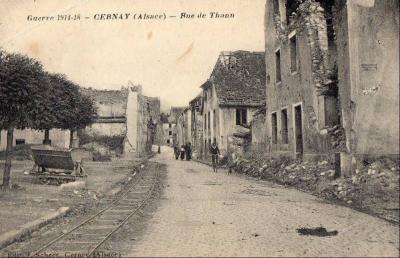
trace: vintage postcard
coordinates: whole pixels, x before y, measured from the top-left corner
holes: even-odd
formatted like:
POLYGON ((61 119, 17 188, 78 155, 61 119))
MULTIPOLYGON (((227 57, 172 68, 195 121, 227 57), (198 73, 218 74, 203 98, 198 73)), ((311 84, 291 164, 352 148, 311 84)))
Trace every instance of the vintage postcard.
POLYGON ((0 257, 314 257, 399 257, 399 0, 0 0, 0 257))

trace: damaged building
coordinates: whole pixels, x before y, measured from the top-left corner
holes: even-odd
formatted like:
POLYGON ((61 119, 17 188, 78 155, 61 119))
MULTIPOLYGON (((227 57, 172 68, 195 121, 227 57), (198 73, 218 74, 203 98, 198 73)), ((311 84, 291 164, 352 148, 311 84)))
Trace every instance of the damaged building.
POLYGON ((351 164, 357 164, 357 156, 372 155, 399 155, 399 80, 398 76, 399 66, 399 2, 394 0, 382 1, 370 0, 366 1, 352 0, 327 1, 321 0, 274 0, 266 2, 265 23, 267 105, 266 111, 267 141, 272 152, 290 155, 294 157, 311 157, 335 152, 340 154, 341 169, 346 172, 352 170, 351 164))
POLYGON ((334 26, 337 40, 339 98, 341 103, 340 110, 342 117, 342 124, 345 131, 345 148, 342 154, 342 169, 347 172, 352 171, 364 157, 399 157, 399 0, 386 0, 350 1, 340 0, 335 2, 334 26))
POLYGON ((162 130, 162 124, 158 122, 160 115, 160 100, 156 97, 148 97, 143 95, 141 86, 129 85, 129 94, 128 94, 126 115, 127 119, 126 126, 126 135, 124 143, 124 152, 125 156, 133 155, 138 156, 142 156, 151 151, 152 144, 161 144, 161 139, 157 136, 161 135, 160 131, 162 130))
POLYGON ((82 89, 82 93, 90 97, 94 102, 97 108, 97 116, 94 123, 83 130, 80 134, 86 134, 95 141, 98 138, 104 139, 104 137, 119 138, 121 143, 120 150, 125 156, 135 155, 140 157, 150 150, 151 146, 159 142, 159 132, 162 126, 157 124, 160 114, 160 102, 159 98, 146 97, 142 93, 142 87, 129 83, 128 87, 122 87, 121 90, 104 90, 82 89))
POLYGON ((268 147, 273 152, 296 157, 311 157, 317 154, 326 152, 332 148, 327 128, 334 128, 338 125, 340 120, 338 104, 336 45, 334 38, 332 19, 332 7, 333 1, 320 1, 275 0, 266 2, 265 27, 267 104, 266 122, 268 147))
POLYGON ((126 109, 128 94, 129 93, 127 88, 121 88, 121 90, 97 90, 90 88, 82 88, 81 92, 93 100, 97 109, 97 116, 93 124, 85 129, 85 132, 91 135, 121 136, 124 136, 126 132, 126 109))
POLYGON ((265 105, 265 58, 263 52, 234 51, 235 52, 222 52, 219 56, 209 79, 201 86, 203 103, 202 109, 203 127, 203 152, 207 155, 209 146, 215 139, 219 146, 222 153, 226 153, 233 140, 232 137, 237 133, 242 134, 249 131, 248 127, 256 110, 265 105))
POLYGON ((201 93, 198 95, 193 99, 189 102, 189 107, 191 111, 191 122, 190 120, 191 126, 191 132, 190 130, 191 138, 191 143, 193 151, 193 156, 198 158, 202 158, 203 154, 203 119, 202 115, 203 101, 202 95, 201 93))

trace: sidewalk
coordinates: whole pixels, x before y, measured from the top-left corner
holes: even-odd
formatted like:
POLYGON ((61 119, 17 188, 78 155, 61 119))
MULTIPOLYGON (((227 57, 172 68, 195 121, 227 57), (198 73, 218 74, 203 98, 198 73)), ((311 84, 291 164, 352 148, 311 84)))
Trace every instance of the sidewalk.
MULTIPOLYGON (((46 185, 35 183, 35 179, 33 175, 26 175, 23 171, 29 171, 33 165, 33 161, 13 161, 12 166, 12 180, 13 184, 17 184, 17 188, 7 192, 0 191, 0 236, 23 226, 21 225, 31 224, 35 221, 39 221, 46 217, 52 218, 55 213, 64 207, 68 207, 74 212, 78 212, 84 208, 97 204, 99 199, 107 195, 114 193, 119 189, 118 185, 123 184, 124 180, 130 173, 133 166, 140 161, 115 160, 110 162, 85 162, 85 168, 88 175, 86 182, 86 186, 84 189, 68 190, 62 190, 60 186, 50 185, 46 185)), ((0 161, 1 172, 4 165, 4 161, 0 161)), ((0 179, 2 182, 2 172, 0 174, 0 179)))

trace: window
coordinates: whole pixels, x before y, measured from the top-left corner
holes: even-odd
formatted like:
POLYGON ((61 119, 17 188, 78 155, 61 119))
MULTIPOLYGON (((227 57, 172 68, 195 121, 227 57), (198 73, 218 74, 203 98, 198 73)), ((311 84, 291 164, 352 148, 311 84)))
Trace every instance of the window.
POLYGON ((279 0, 274 0, 273 2, 274 14, 277 14, 275 15, 279 14, 279 0))
POLYGON ((285 2, 286 8, 286 17, 287 25, 289 25, 291 21, 290 22, 290 17, 295 13, 297 12, 299 5, 299 1, 297 0, 286 0, 286 4, 285 2))
POLYGON ((213 95, 213 90, 211 86, 210 89, 210 99, 213 95))
POLYGON ((281 112, 281 132, 282 142, 283 144, 287 144, 289 143, 288 132, 288 118, 287 109, 283 109, 281 112))
POLYGON ((169 135, 172 135, 172 131, 169 131, 169 135))
POLYGON ((245 109, 236 109, 236 125, 242 125, 247 124, 247 110, 245 109))
POLYGON ((213 129, 215 132, 216 128, 216 113, 214 109, 213 111, 213 129))
POLYGON ((271 117, 272 133, 272 144, 277 144, 277 115, 276 113, 272 113, 271 117))
POLYGON ((172 126, 170 122, 169 124, 169 128, 173 127, 172 126))
POLYGON ((208 122, 207 120, 208 129, 210 129, 210 120, 211 122, 210 117, 210 112, 208 112, 208 122))
POLYGON ((275 60, 276 70, 275 68, 276 72, 276 83, 281 82, 281 61, 280 50, 277 50, 275 53, 275 60))
POLYGON ((289 38, 290 54, 290 59, 291 63, 290 64, 290 69, 292 73, 297 71, 297 47, 296 38, 296 34, 293 35, 293 36, 289 38))
POLYGON ((20 145, 25 144, 25 139, 16 139, 16 145, 20 145))
POLYGON ((167 144, 171 143, 170 142, 169 138, 168 140, 167 138, 167 144))

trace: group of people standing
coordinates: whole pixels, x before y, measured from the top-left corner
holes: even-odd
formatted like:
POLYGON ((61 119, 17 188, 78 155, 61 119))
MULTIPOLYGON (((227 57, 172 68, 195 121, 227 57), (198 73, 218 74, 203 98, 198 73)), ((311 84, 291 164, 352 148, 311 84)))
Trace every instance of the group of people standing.
POLYGON ((192 156, 192 149, 190 141, 189 143, 185 144, 186 145, 181 145, 180 149, 178 146, 174 146, 174 152, 175 158, 177 161, 180 157, 181 160, 185 160, 186 157, 186 160, 191 160, 192 156))
MULTIPOLYGON (((175 145, 174 148, 174 155, 176 160, 180 159, 185 161, 185 157, 187 161, 188 161, 192 159, 192 149, 191 144, 189 141, 186 145, 181 145, 180 149, 179 147, 175 145)), ((220 152, 217 144, 215 138, 213 142, 209 147, 209 153, 211 154, 213 171, 216 172, 218 167, 219 159, 220 152)))

